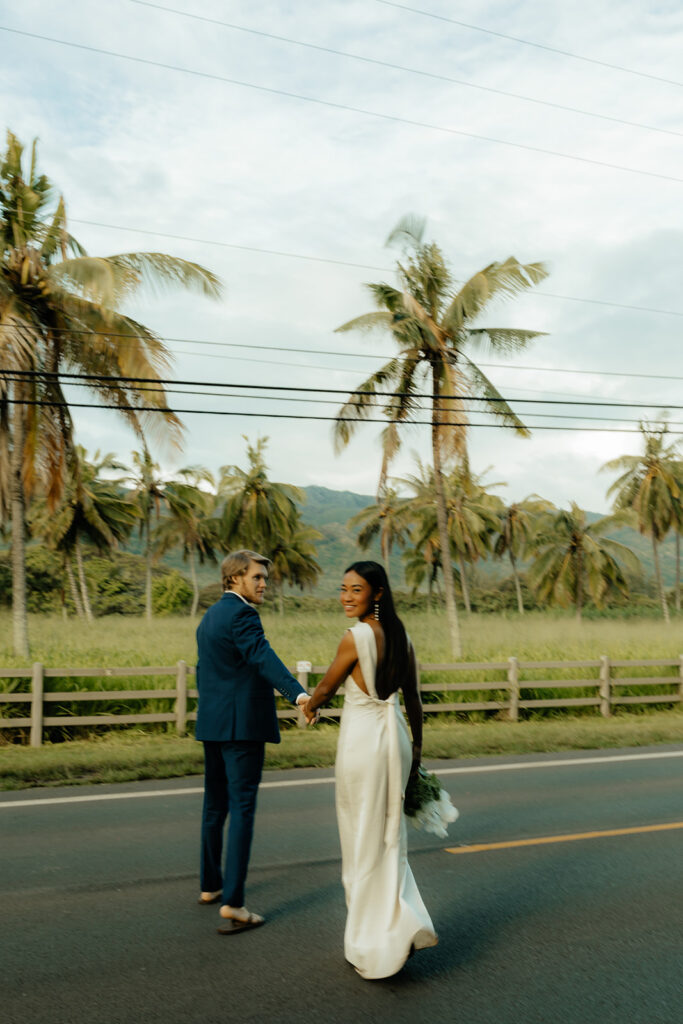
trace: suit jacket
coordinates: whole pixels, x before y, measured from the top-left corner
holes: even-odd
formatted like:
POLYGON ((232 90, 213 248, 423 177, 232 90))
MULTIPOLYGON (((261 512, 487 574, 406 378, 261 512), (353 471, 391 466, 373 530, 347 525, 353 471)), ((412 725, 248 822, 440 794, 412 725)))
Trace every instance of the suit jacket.
POLYGON ((250 740, 277 743, 280 739, 273 688, 293 703, 304 690, 271 648, 265 636, 258 612, 237 594, 226 592, 221 599, 207 610, 197 629, 198 659, 197 667, 198 711, 195 736, 200 741, 250 740))

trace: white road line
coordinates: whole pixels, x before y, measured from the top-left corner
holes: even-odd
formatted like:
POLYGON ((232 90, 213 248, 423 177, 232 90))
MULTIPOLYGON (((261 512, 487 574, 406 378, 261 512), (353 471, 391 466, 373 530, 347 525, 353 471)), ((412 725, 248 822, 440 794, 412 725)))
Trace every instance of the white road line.
MULTIPOLYGON (((435 775, 447 775, 567 767, 645 760, 651 760, 683 757, 683 750, 678 751, 654 752, 621 755, 505 763, 501 764, 475 765, 441 769, 435 769, 435 775)), ((0 810, 15 808, 104 801, 194 795, 201 795, 204 787, 187 787, 189 788, 136 791, 116 793, 95 793, 87 795, 19 800, 7 800, 0 803, 0 810)), ((267 789, 334 784, 334 778, 330 776, 316 779, 298 779, 262 782, 260 789, 267 789)))

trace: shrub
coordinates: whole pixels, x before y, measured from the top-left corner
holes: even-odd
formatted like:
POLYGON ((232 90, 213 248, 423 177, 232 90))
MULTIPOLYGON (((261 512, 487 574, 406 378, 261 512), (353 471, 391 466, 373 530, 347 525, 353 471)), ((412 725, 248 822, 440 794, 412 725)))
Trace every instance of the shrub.
POLYGON ((153 581, 152 588, 152 599, 153 609, 156 614, 165 615, 178 614, 189 611, 191 604, 193 592, 191 587, 183 576, 174 570, 169 573, 153 581))

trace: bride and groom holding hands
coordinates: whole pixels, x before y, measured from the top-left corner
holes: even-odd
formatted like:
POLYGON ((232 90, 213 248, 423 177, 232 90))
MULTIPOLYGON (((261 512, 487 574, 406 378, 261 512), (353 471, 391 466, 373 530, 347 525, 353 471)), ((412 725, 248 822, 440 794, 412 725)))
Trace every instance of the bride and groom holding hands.
POLYGON ((337 816, 342 854, 342 877, 347 907, 344 948, 345 959, 366 979, 386 978, 398 972, 414 950, 436 945, 438 939, 407 862, 407 840, 403 798, 408 780, 419 768, 422 743, 422 713, 414 651, 396 611, 385 569, 373 561, 355 562, 344 574, 339 597, 346 617, 359 620, 345 632, 330 666, 310 697, 279 659, 265 637, 256 607, 264 601, 269 561, 255 552, 243 550, 230 553, 220 565, 224 595, 207 610, 198 628, 197 684, 199 695, 196 736, 205 746, 205 782, 201 840, 200 905, 220 903, 220 934, 236 934, 263 924, 265 918, 245 907, 245 887, 265 742, 280 742, 273 689, 301 708, 309 724, 316 722, 320 709, 345 682, 346 692, 340 728, 335 771, 337 816), (412 738, 408 732, 397 696, 401 689, 412 738), (227 848, 222 866, 224 825, 228 815, 227 848))

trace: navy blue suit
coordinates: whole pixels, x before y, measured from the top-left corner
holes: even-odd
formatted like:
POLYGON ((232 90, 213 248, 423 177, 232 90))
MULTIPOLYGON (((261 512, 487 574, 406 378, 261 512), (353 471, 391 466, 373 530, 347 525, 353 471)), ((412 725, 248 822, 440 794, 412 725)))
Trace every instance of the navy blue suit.
POLYGON ((236 593, 226 592, 219 601, 207 610, 197 629, 198 658, 197 681, 199 696, 196 737, 205 744, 205 788, 202 826, 201 889, 207 893, 223 889, 223 903, 235 907, 244 906, 244 889, 252 837, 257 793, 262 771, 265 742, 279 743, 280 739, 273 688, 293 703, 304 690, 273 651, 265 637, 259 614, 236 593), (224 874, 221 868, 224 823, 229 812, 230 818, 224 874))

